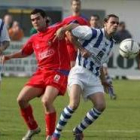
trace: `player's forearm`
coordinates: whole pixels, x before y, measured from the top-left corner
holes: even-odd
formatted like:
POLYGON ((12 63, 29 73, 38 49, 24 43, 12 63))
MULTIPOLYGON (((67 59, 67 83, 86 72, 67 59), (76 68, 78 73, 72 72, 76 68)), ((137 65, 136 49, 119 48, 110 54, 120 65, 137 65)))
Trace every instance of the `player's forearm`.
POLYGON ((24 54, 23 55, 22 51, 17 52, 12 54, 5 55, 8 59, 19 58, 23 58, 28 56, 24 54))
POLYGON ((63 32, 70 31, 78 26, 79 26, 79 24, 71 23, 71 24, 64 26, 62 29, 63 32))
POLYGON ((100 78, 103 83, 105 80, 105 75, 103 67, 101 67, 100 70, 100 78))

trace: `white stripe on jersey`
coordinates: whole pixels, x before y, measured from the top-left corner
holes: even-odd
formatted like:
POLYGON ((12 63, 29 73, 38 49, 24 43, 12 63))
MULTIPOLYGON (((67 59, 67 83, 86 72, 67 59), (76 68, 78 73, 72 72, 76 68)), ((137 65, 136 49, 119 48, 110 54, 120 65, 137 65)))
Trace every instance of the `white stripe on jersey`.
MULTIPOLYGON (((1 31, 0 42, 6 41, 10 41, 9 35, 5 24, 4 23, 2 30, 1 31)), ((0 27, 2 23, 2 19, 0 19, 0 27)))
POLYGON ((86 26, 79 26, 72 30, 72 34, 77 37, 79 38, 79 40, 83 47, 90 51, 92 54, 92 56, 88 58, 85 58, 81 56, 80 52, 78 52, 78 55, 76 61, 76 65, 78 65, 82 66, 91 71, 96 75, 99 75, 99 70, 103 63, 107 62, 108 61, 110 52, 113 46, 113 40, 111 39, 109 40, 105 37, 104 28, 100 29, 97 29, 86 26))

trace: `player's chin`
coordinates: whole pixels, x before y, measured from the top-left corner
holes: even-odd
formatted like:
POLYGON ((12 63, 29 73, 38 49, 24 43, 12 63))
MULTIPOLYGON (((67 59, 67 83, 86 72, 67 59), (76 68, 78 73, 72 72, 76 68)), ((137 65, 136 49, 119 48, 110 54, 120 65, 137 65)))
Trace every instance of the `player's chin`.
POLYGON ((34 27, 36 30, 40 30, 41 27, 38 25, 34 25, 34 27))
POLYGON ((113 28, 112 30, 112 34, 115 34, 117 30, 117 28, 113 28))

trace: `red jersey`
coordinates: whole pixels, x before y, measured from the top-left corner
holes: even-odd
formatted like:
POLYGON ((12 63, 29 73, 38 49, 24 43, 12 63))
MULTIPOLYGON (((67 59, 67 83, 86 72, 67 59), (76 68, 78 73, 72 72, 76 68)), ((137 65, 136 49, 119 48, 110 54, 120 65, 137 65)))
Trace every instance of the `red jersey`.
POLYGON ((81 25, 89 25, 89 23, 87 19, 81 16, 70 16, 66 18, 63 20, 63 22, 65 25, 71 23, 77 23, 81 25))
POLYGON ((44 32, 40 32, 32 36, 23 47, 22 49, 22 53, 27 55, 31 55, 34 51, 35 57, 36 55, 37 63, 39 68, 46 68, 60 70, 69 70, 70 68, 70 64, 67 50, 66 45, 65 39, 60 40, 56 39, 53 41, 55 36, 55 32, 61 27, 65 24, 61 23, 53 26, 48 27, 44 32))
MULTIPOLYGON (((63 23, 66 25, 72 23, 77 23, 81 25, 89 25, 89 23, 87 19, 81 16, 70 16, 66 18, 63 20, 63 23)), ((75 61, 77 54, 77 52, 73 44, 68 40, 66 40, 67 42, 67 48, 69 55, 70 62, 71 61, 75 61)))

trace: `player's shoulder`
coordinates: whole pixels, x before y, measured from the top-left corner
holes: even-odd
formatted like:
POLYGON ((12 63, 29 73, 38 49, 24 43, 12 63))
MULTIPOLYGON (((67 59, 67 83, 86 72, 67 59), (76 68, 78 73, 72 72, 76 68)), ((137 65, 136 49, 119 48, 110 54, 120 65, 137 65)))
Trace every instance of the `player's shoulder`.
POLYGON ((80 21, 82 25, 86 25, 90 26, 89 21, 87 17, 83 15, 79 15, 79 23, 80 21))
POLYGON ((71 19, 73 16, 71 15, 68 16, 63 19, 63 21, 71 19))
POLYGON ((97 28, 91 27, 91 29, 95 32, 96 30, 97 34, 98 34, 101 35, 99 34, 105 35, 105 33, 104 28, 97 28))
POLYGON ((48 30, 55 30, 65 25, 64 24, 63 22, 58 22, 48 27, 48 30))
POLYGON ((35 41, 38 36, 38 33, 34 33, 36 34, 31 35, 28 40, 29 41, 33 41, 31 42, 35 41))
POLYGON ((87 21, 88 21, 88 19, 85 15, 81 14, 82 15, 78 16, 87 21))

